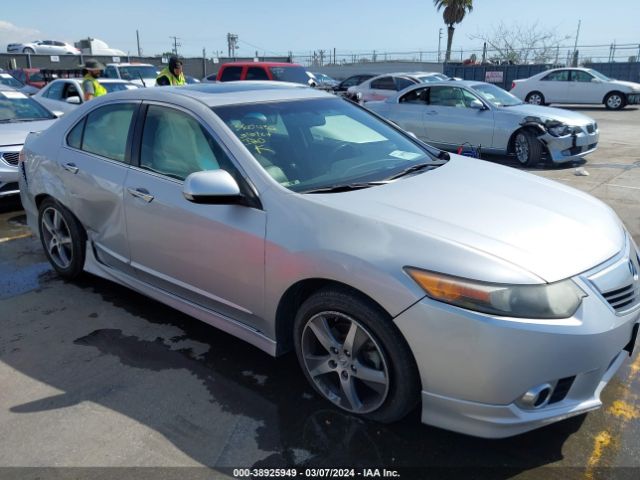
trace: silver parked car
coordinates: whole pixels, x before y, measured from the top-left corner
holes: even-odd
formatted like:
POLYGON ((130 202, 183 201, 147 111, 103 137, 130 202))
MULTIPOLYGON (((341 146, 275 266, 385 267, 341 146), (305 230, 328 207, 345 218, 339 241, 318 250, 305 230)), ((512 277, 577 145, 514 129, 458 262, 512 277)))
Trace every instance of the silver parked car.
MULTIPOLYGON (((49 109, 66 113, 74 109, 79 105, 85 103, 82 84, 83 78, 63 78, 52 81, 35 94, 32 98, 49 109)), ((108 93, 130 89, 134 89, 139 88, 139 85, 124 80, 99 78, 99 83, 106 89, 108 93)))
POLYGON ((423 422, 478 436, 503 438, 600 407, 600 392, 632 351, 640 318, 640 269, 637 247, 613 211, 594 197, 524 172, 435 150, 363 108, 325 92, 280 83, 254 81, 127 91, 103 96, 66 115, 45 132, 28 137, 21 166, 21 196, 30 227, 39 238, 52 265, 63 277, 72 279, 84 270, 125 285, 237 336, 274 356, 294 348, 306 377, 319 394, 343 410, 388 423, 403 417, 421 400, 423 422))
POLYGON ((12 43, 7 45, 7 53, 37 54, 42 55, 79 55, 82 53, 79 49, 68 43, 54 40, 35 40, 35 41, 23 43, 12 43))
POLYGON ((536 165, 545 154, 553 163, 572 162, 596 150, 599 137, 597 123, 586 115, 566 110, 526 104, 501 88, 484 82, 466 81, 458 81, 415 86, 404 90, 383 102, 367 102, 368 108, 408 130, 424 141, 439 148, 454 151, 466 144, 492 154, 509 155, 513 154, 520 164, 527 166, 536 165))
POLYGON ((26 137, 31 132, 47 129, 57 117, 50 111, 39 104, 23 93, 4 85, 0 84, 0 198, 18 194, 18 171, 19 155, 26 137))

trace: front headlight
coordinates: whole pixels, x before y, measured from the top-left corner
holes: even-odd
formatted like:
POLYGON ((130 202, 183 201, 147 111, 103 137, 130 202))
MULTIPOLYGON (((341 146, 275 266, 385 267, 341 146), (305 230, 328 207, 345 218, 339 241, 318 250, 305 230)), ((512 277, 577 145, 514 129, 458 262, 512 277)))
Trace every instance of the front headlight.
POLYGON ((548 127, 548 132, 552 135, 557 137, 569 135, 570 134, 572 130, 569 126, 563 124, 559 124, 551 127, 548 127))
POLYGON ((483 282, 456 277, 409 267, 405 267, 406 273, 433 299, 467 309, 499 316, 539 319, 561 319, 570 317, 576 312, 586 294, 570 279, 549 284, 531 285, 511 285, 483 282))

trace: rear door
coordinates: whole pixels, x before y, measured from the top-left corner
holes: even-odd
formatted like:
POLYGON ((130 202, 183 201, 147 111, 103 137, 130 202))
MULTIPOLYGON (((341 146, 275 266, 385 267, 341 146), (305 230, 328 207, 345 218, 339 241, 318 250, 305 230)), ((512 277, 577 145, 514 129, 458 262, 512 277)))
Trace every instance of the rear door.
POLYGON ((538 86, 545 98, 546 103, 566 103, 570 101, 568 94, 570 71, 566 69, 553 71, 542 78, 538 84, 531 90, 535 90, 538 86))
POLYGON ((71 209, 85 226, 99 261, 111 267, 129 273, 129 254, 123 206, 123 190, 129 166, 131 137, 133 129, 133 120, 139 107, 139 102, 114 103, 96 108, 89 113, 69 131, 58 159, 59 167, 59 175, 63 183, 71 209))
POLYGON ((427 141, 427 135, 425 125, 425 117, 427 109, 428 87, 414 89, 400 97, 397 103, 389 105, 387 117, 405 130, 413 133, 423 141, 427 141))
POLYGON ((363 101, 376 101, 385 100, 395 93, 397 89, 393 76, 389 75, 372 80, 369 84, 369 88, 364 90, 363 91, 363 101))
POLYGON ((139 157, 126 180, 124 205, 131 256, 131 262, 136 274, 142 281, 204 308, 215 311, 259 330, 264 330, 265 326, 260 319, 263 307, 264 281, 264 261, 266 214, 260 209, 236 205, 207 205, 188 202, 183 195, 184 178, 196 171, 224 168, 242 185, 244 180, 235 167, 228 152, 200 119, 186 110, 173 106, 153 103, 145 106, 144 123, 138 134, 140 138, 139 157))

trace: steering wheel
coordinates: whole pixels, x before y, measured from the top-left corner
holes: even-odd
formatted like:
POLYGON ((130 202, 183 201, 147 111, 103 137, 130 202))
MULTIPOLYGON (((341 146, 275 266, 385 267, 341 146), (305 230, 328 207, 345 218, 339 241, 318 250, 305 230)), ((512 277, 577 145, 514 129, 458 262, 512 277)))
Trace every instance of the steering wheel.
POLYGON ((331 150, 329 154, 329 158, 333 160, 340 160, 349 157, 349 150, 357 151, 356 147, 349 143, 344 142, 338 145, 331 150))
POLYGON ((373 166, 377 164, 386 163, 391 163, 389 162, 397 163, 398 161, 399 160, 384 158, 386 159, 380 159, 361 164, 356 165, 346 169, 343 173, 346 175, 353 171, 364 169, 367 167, 369 167, 373 166))

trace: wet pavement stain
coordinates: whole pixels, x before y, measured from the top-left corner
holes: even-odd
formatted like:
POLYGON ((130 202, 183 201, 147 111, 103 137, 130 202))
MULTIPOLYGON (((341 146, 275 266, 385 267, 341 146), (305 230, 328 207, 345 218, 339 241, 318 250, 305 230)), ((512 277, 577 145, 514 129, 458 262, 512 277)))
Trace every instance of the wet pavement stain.
POLYGON ((17 269, 15 265, 11 263, 0 263, 0 299, 8 298, 29 292, 40 288, 45 281, 53 277, 50 274, 54 276, 51 267, 49 263, 38 263, 17 269))

